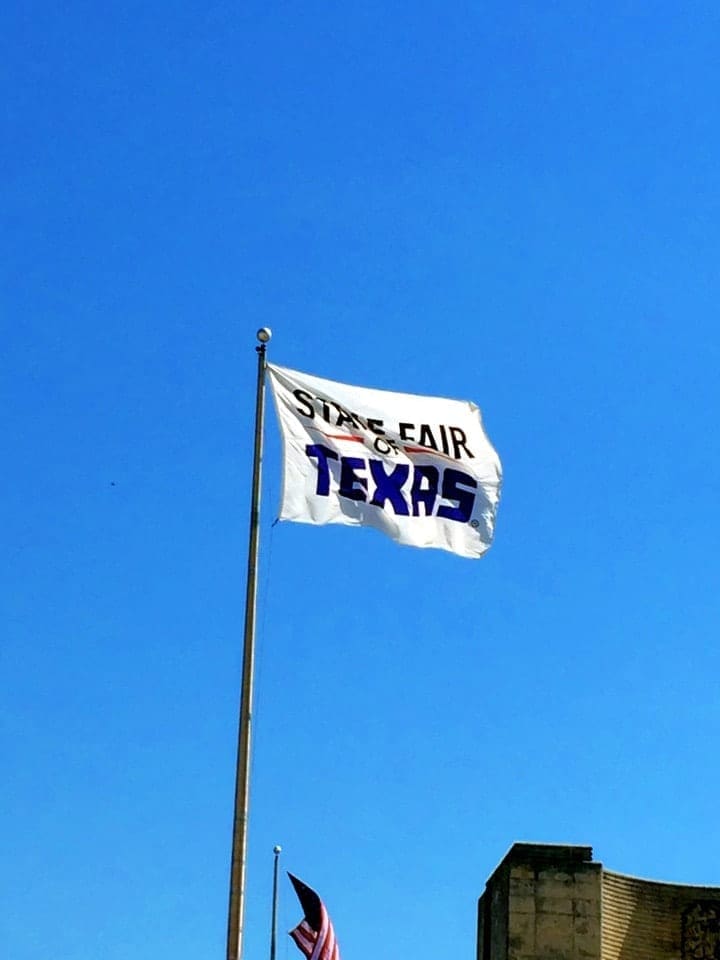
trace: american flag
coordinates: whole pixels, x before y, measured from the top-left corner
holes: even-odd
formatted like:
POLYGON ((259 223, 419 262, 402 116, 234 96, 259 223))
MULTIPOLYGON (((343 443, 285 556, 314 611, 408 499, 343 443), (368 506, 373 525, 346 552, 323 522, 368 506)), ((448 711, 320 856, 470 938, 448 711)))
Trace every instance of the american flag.
POLYGON ((292 874, 288 874, 305 915, 299 925, 289 932, 300 950, 308 960, 340 960, 339 949, 332 924, 324 905, 317 894, 292 874))

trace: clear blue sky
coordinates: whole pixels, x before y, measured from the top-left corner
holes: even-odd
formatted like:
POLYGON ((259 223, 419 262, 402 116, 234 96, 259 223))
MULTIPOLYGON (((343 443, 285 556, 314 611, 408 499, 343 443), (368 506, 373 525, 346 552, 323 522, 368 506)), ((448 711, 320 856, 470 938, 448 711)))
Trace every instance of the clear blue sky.
MULTIPOLYGON (((720 159, 717 3, 468 3, 27 3, 8 11, 3 32, 2 428, 2 794, 0 953, 12 960, 223 957, 244 593, 256 327, 273 327, 272 360, 344 382, 476 400, 506 469, 495 546, 481 562, 396 546, 374 531, 278 524, 279 448, 274 413, 268 415, 246 960, 266 957, 273 843, 284 845, 283 863, 324 895, 347 960, 474 956, 475 898, 513 840, 589 842, 609 868, 665 879, 720 884, 718 740, 720 736, 719 578, 720 159)), ((282 886, 281 925, 288 930, 301 916, 288 885, 282 886)), ((295 958, 295 946, 285 937, 278 960, 295 958)))

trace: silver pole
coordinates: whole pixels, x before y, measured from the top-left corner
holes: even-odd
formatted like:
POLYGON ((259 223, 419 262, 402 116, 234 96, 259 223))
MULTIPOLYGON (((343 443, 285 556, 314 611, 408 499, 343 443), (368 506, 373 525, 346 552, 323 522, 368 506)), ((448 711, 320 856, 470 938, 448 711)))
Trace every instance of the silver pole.
POLYGON ((257 593, 257 575, 259 540, 260 497, 263 444, 266 346, 272 336, 269 328, 262 328, 256 333, 259 344, 256 349, 258 355, 253 469, 249 537, 241 695, 239 719, 231 866, 227 938, 227 960, 242 960, 247 851, 251 732, 257 593))
POLYGON ((277 921, 278 893, 278 868, 279 856, 281 852, 281 847, 277 845, 273 848, 274 858, 273 887, 271 927, 270 952, 270 960, 276 960, 277 921))

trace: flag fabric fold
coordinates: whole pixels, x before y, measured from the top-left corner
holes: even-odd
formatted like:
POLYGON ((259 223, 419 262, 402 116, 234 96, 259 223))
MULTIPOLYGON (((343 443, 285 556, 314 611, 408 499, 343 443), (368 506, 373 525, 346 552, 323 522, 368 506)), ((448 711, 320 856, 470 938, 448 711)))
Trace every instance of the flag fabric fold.
POLYGON ((340 953, 333 926, 323 903, 317 894, 299 879, 288 873, 304 913, 304 919, 289 934, 307 960, 340 960, 340 953))
POLYGON ((314 524, 334 523, 373 526, 403 545, 440 548, 467 557, 482 557, 492 542, 502 479, 500 460, 484 431, 478 406, 470 402, 352 386, 269 364, 268 370, 283 440, 284 460, 282 500, 279 518, 314 524))

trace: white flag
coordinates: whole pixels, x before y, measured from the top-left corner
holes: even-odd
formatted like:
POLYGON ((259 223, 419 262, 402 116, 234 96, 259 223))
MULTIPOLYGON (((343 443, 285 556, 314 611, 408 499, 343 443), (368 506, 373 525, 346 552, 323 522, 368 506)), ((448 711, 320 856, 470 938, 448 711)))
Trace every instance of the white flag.
POLYGON ((314 524, 335 523, 373 526, 402 544, 443 549, 468 557, 482 557, 492 542, 501 482, 501 463, 483 430, 479 408, 474 403, 357 387, 336 382, 268 364, 284 445, 284 474, 280 518, 314 524))

